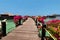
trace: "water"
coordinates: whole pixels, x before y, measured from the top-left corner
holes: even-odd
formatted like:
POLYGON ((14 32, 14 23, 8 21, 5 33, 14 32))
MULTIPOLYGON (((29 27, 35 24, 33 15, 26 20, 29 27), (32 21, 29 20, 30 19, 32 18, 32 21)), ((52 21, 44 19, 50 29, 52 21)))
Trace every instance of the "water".
POLYGON ((60 21, 60 17, 56 17, 55 19, 59 19, 60 21))
POLYGON ((12 31, 14 28, 15 30, 15 25, 13 21, 14 20, 7 20, 6 25, 6 33, 8 33, 12 31))
POLYGON ((54 18, 46 18, 44 21, 45 23, 51 20, 56 19, 54 18))

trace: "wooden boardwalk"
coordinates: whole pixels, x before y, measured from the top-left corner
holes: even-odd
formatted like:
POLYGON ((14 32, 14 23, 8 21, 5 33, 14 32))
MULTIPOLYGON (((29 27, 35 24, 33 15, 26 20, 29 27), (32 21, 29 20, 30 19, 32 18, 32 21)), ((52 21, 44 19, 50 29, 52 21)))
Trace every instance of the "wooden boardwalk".
POLYGON ((30 18, 29 17, 27 21, 23 23, 24 24, 18 27, 6 36, 1 39, 3 40, 40 40, 40 38, 38 36, 38 30, 36 26, 35 25, 34 21, 30 18))

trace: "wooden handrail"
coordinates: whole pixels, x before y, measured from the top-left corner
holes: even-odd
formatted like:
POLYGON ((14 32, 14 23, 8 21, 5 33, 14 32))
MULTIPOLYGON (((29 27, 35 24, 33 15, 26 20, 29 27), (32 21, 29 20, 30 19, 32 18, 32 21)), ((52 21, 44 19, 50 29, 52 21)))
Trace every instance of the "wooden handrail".
POLYGON ((55 38, 45 27, 45 29, 50 35, 54 40, 57 40, 57 38, 55 38))

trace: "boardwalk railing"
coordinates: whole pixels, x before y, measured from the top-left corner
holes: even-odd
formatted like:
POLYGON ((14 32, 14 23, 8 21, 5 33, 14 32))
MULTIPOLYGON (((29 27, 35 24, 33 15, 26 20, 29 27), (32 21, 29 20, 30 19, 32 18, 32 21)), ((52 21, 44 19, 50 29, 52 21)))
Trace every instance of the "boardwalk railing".
POLYGON ((46 32, 47 31, 51 38, 54 38, 52 39, 57 40, 57 38, 55 38, 45 27, 46 32))
MULTIPOLYGON (((1 23, 1 27, 3 36, 5 36, 10 32, 16 28, 16 26, 13 20, 12 19, 8 20, 4 19, 6 20, 2 20, 1 23)), ((21 20, 23 19, 19 20, 17 25, 22 25, 23 24, 23 20, 21 20)))
POLYGON ((14 29, 15 29, 15 25, 13 21, 14 20, 4 20, 0 23, 3 25, 1 26, 2 28, 1 27, 2 31, 3 36, 5 36, 14 29))

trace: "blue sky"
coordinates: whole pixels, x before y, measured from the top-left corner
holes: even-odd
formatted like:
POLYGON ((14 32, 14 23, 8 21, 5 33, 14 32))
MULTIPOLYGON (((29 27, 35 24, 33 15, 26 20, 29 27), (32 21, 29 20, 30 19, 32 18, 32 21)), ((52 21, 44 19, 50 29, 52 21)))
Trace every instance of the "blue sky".
POLYGON ((46 15, 59 14, 60 14, 60 0, 0 0, 0 15, 2 13, 9 12, 13 14, 26 15, 42 15, 40 16, 46 15))

